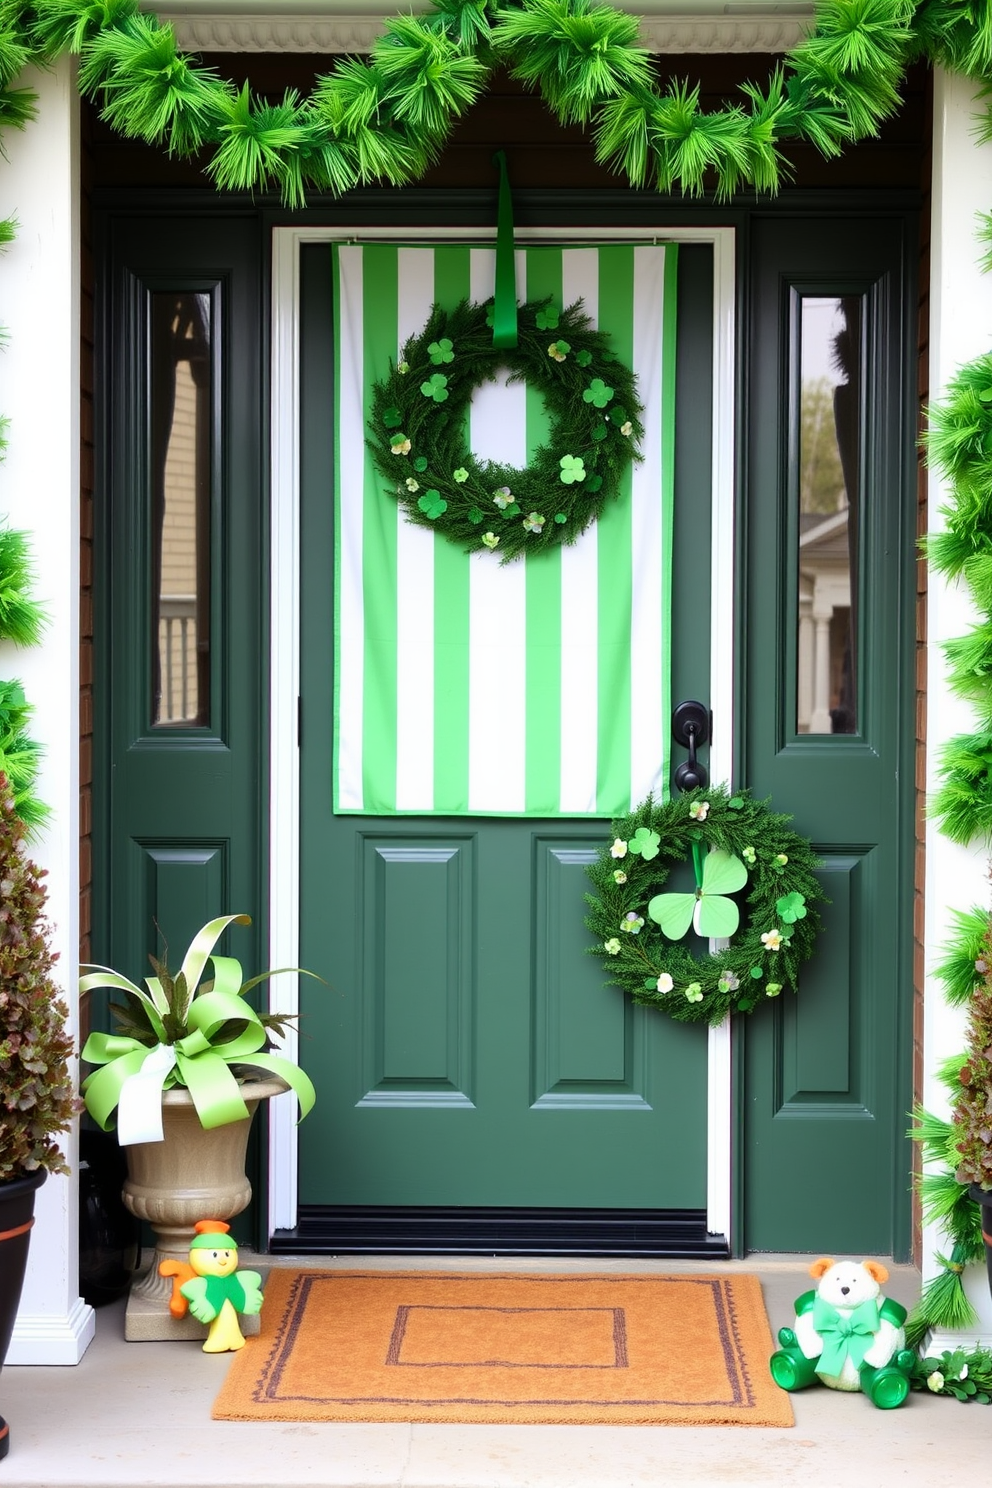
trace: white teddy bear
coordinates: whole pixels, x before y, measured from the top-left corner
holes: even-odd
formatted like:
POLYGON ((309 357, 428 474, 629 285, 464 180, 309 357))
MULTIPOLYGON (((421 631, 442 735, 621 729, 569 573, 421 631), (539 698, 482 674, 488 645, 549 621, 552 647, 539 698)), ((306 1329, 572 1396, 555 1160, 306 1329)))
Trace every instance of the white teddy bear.
POLYGON ((798 1390, 818 1379, 830 1388, 845 1391, 864 1391, 881 1409, 901 1405, 908 1393, 913 1354, 905 1350, 905 1308, 891 1299, 880 1297, 881 1286, 889 1279, 886 1267, 877 1261, 853 1262, 820 1258, 809 1269, 819 1286, 797 1299, 794 1327, 779 1330, 780 1348, 771 1360, 771 1372, 777 1383, 787 1390, 798 1390))

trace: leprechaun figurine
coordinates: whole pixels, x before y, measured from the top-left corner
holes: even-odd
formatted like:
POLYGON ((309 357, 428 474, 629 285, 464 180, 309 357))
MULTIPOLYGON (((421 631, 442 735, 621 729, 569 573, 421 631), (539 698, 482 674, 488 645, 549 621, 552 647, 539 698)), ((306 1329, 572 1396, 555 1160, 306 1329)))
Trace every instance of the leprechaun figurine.
POLYGON ((251 1270, 238 1271, 238 1246, 228 1232, 230 1227, 221 1221, 201 1220, 194 1225, 197 1233, 190 1246, 189 1263, 193 1275, 178 1288, 189 1305, 189 1310, 198 1321, 209 1325, 203 1348, 205 1352, 221 1352, 241 1349, 245 1342, 238 1321, 238 1314, 253 1315, 259 1312, 262 1304, 261 1275, 251 1270))

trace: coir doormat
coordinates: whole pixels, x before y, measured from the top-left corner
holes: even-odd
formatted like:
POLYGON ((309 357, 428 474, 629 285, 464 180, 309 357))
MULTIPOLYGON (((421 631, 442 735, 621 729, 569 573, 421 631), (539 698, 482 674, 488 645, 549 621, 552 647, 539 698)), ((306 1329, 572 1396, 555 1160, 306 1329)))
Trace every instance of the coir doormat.
POLYGON ((749 1275, 570 1275, 272 1270, 266 1283, 261 1334, 236 1355, 213 1411, 214 1418, 240 1420, 562 1424, 746 1424, 787 1427, 794 1423, 789 1398, 769 1377, 772 1343, 758 1279, 749 1275))

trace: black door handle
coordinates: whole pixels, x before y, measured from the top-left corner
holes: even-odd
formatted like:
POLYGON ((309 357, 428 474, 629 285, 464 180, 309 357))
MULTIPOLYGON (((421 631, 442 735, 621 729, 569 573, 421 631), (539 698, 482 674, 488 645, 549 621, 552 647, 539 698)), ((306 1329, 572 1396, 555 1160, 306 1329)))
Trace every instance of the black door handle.
POLYGON ((672 717, 673 736, 678 743, 688 748, 688 759, 680 764, 675 772, 674 781, 679 791, 690 791, 707 785, 708 775, 705 767, 697 758, 696 750, 709 740, 710 718, 708 709, 702 703, 695 701, 684 701, 675 708, 672 717))

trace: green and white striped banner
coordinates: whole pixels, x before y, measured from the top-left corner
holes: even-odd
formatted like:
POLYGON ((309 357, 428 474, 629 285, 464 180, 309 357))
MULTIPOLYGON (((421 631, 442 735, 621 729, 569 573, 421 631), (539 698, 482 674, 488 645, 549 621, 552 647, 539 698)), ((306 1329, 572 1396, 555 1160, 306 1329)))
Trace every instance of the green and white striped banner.
MULTIPOLYGON (((676 248, 653 245, 534 247, 516 251, 518 300, 552 296, 564 306, 581 299, 592 322, 611 335, 616 352, 637 374, 647 433, 620 499, 575 543, 504 566, 490 553, 468 555, 432 531, 410 524, 372 464, 365 443, 373 382, 385 378, 407 338, 421 330, 435 301, 451 309, 463 298, 483 302, 493 294, 495 255, 493 249, 458 246, 413 247, 369 243, 336 248, 335 697, 334 804, 338 813, 613 817, 667 786, 670 715, 670 623, 674 440, 676 248)), ((485 384, 472 401, 469 439, 475 455, 523 466, 545 436, 546 418, 540 396, 523 385, 485 384)))

